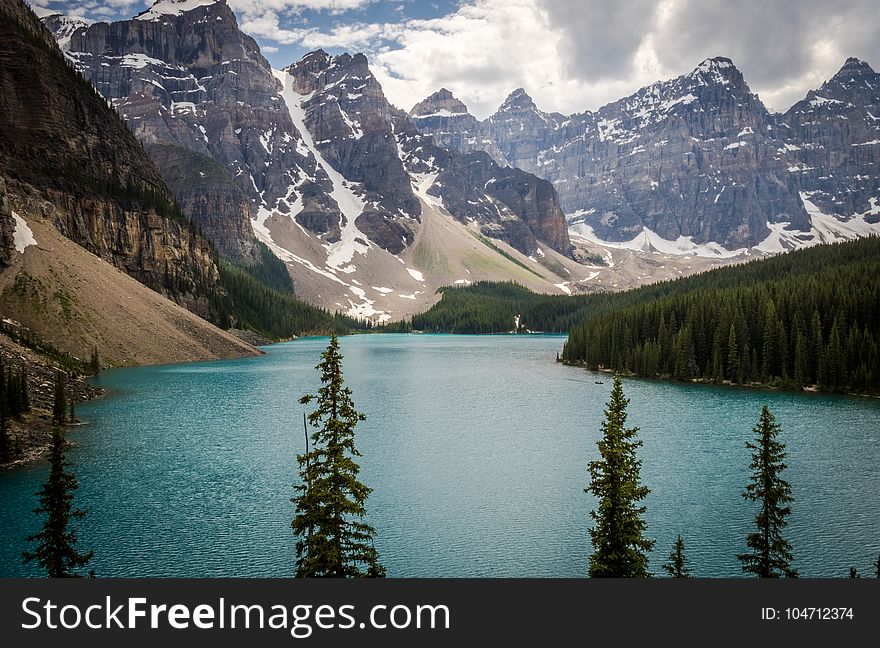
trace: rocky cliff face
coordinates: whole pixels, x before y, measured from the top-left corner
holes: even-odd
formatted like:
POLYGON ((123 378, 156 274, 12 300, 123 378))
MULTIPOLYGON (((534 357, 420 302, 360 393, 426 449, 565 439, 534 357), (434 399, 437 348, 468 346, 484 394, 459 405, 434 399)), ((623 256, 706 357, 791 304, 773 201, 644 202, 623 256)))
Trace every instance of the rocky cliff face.
POLYGON ((798 189, 808 195, 808 200, 823 213, 847 219, 855 214, 863 217, 869 223, 877 223, 880 218, 880 93, 880 76, 866 62, 850 57, 836 75, 791 108, 778 119, 777 134, 784 144, 791 174, 798 189))
POLYGON ((507 160, 515 166, 534 172, 538 153, 548 147, 552 136, 564 119, 561 114, 541 112, 524 89, 518 88, 511 93, 495 113, 482 123, 484 129, 488 131, 489 137, 498 147, 507 160))
POLYGON ((14 0, 0 0, 0 151, 0 175, 5 177, 9 203, 13 209, 50 220, 61 233, 150 287, 168 294, 200 313, 207 314, 206 294, 216 286, 218 277, 210 245, 182 220, 176 220, 171 196, 158 171, 120 119, 88 82, 77 76, 38 19, 22 4, 14 0))
POLYGON ((333 57, 317 50, 284 70, 291 86, 284 93, 298 130, 306 137, 306 147, 313 147, 319 168, 327 178, 305 179, 295 192, 319 198, 315 186, 323 188, 324 202, 339 209, 329 219, 324 212, 305 205, 294 217, 298 224, 324 237, 329 244, 337 244, 347 229, 356 246, 359 233, 392 254, 399 254, 413 242, 422 211, 420 198, 430 203, 438 197, 443 207, 462 222, 478 221, 486 235, 504 240, 528 255, 535 251, 538 239, 567 255, 570 246, 563 216, 551 185, 519 170, 502 169, 483 152, 468 157, 438 145, 433 136, 424 134, 406 114, 390 105, 363 55, 333 57), (519 191, 499 189, 517 184, 519 191), (491 183, 501 181, 497 190, 491 183))
POLYGON ((522 89, 515 90, 493 116, 471 127, 474 141, 488 128, 492 141, 511 164, 552 181, 574 230, 587 237, 636 245, 644 249, 674 249, 724 256, 737 249, 755 246, 771 251, 863 233, 880 212, 878 181, 878 75, 865 63, 851 59, 831 81, 781 116, 769 113, 729 59, 719 57, 706 60, 689 74, 650 86, 596 111, 567 116, 541 112, 522 89))
POLYGON ((214 241, 218 251, 223 256, 250 264, 257 262, 250 220, 255 210, 252 202, 225 168, 210 157, 179 146, 164 144, 147 144, 145 149, 160 170, 167 185, 175 197, 181 209, 208 239, 214 241))
POLYGON ((646 228, 668 241, 685 237, 696 243, 718 242, 729 250, 758 244, 769 235, 768 223, 787 222, 797 229, 809 229, 808 217, 796 195, 788 191, 785 161, 773 142, 770 116, 729 59, 708 59, 692 72, 669 82, 654 84, 627 98, 604 107, 595 114, 584 114, 562 127, 556 145, 538 155, 537 164, 562 188, 563 203, 605 240, 631 240, 646 228), (583 133, 584 140, 572 139, 571 126, 583 133))
POLYGON ((490 130, 469 113, 466 105, 456 98, 449 90, 443 88, 414 106, 409 114, 410 119, 415 123, 421 132, 432 136, 438 146, 467 153, 474 151, 486 151, 499 165, 507 165, 507 160, 495 143, 490 130))
MULTIPOLYGON (((229 194, 221 200, 201 194, 217 187, 187 172, 194 167, 152 144, 168 144, 209 157, 228 171, 240 189, 254 202, 256 229, 272 214, 286 214, 329 246, 368 248, 370 243, 396 255, 413 243, 422 207, 399 149, 399 131, 412 129, 411 121, 387 102, 363 55, 332 57, 319 50, 285 69, 291 88, 282 92, 278 74, 274 74, 251 38, 241 33, 226 2, 162 0, 133 20, 84 26, 56 17, 45 20, 67 44, 67 55, 112 103, 151 152, 183 208, 224 253, 248 254, 253 245, 241 223, 241 211, 229 194), (209 219, 208 207, 224 211, 209 219)), ((486 227, 487 234, 501 236, 524 250, 534 251, 536 236, 556 249, 568 251, 567 235, 561 234, 555 196, 542 191, 521 190, 536 205, 505 194, 514 204, 495 199, 502 207, 479 214, 466 202, 450 202, 459 219, 521 221, 516 236, 506 235, 513 227, 486 227)), ((437 150, 434 160, 449 156, 427 140, 423 143, 437 150)), ((466 174, 456 174, 456 182, 473 182, 466 174)), ((517 180, 526 186, 537 182, 524 176, 517 180)), ((491 160, 484 175, 498 170, 491 160)), ((437 97, 445 105, 454 100, 437 97)))
MULTIPOLYGON (((135 136, 145 144, 171 144, 210 157, 227 169, 241 191, 256 204, 273 208, 284 198, 299 169, 310 165, 298 144, 299 138, 279 95, 276 79, 254 40, 241 32, 226 1, 177 3, 163 0, 132 20, 109 23, 99 23, 69 31, 68 23, 49 17, 45 21, 48 26, 63 29, 55 34, 61 40, 67 39, 67 55, 127 121, 135 136)), ((245 239, 229 241, 214 238, 219 248, 253 255, 254 237, 242 230, 245 239)), ((192 190, 177 196, 184 205, 194 204, 192 190)), ((208 235, 223 235, 217 229, 208 235)), ((191 184, 200 185, 196 177, 191 184)))
MULTIPOLYGON (((295 111, 301 111, 303 123, 318 154, 348 182, 357 184, 358 199, 363 203, 360 213, 354 215, 356 227, 381 247, 397 255, 414 240, 413 224, 418 222, 422 207, 413 192, 410 179, 397 152, 391 117, 392 107, 385 98, 380 85, 370 71, 366 57, 361 54, 332 57, 321 50, 308 55, 285 70, 291 80, 291 90, 296 99, 295 111)), ((352 218, 353 212, 346 214, 344 209, 343 218, 352 218)))
POLYGON ((6 185, 4 178, 0 176, 0 270, 4 269, 10 265, 14 247, 14 234, 16 226, 9 202, 6 185))

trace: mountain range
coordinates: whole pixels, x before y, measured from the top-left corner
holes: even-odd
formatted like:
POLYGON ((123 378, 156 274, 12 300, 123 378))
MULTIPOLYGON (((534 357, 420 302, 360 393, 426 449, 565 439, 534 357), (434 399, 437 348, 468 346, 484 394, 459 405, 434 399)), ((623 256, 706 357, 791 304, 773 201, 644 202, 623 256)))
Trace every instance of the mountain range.
POLYGON ((72 64, 116 110, 145 149, 182 210, 224 256, 244 264, 256 260, 261 241, 288 265, 298 295, 325 308, 380 321, 399 319, 433 304, 441 286, 510 278, 538 291, 564 293, 617 288, 696 271, 712 264, 880 231, 880 77, 865 62, 850 58, 834 77, 783 114, 768 111, 729 58, 708 58, 687 75, 651 85, 595 111, 566 115, 541 111, 523 89, 514 90, 494 114, 480 122, 445 88, 405 112, 389 103, 363 54, 333 56, 318 50, 282 70, 273 70, 254 40, 242 32, 225 0, 161 0, 132 20, 89 24, 56 14, 42 19, 72 64))
POLYGON ((505 162, 553 182, 573 232, 589 239, 660 251, 732 256, 750 248, 772 252, 879 231, 880 209, 880 77, 866 62, 850 58, 833 78, 782 114, 769 112, 749 87, 731 60, 719 57, 705 60, 690 73, 672 80, 655 83, 596 111, 567 115, 542 112, 523 89, 514 90, 495 113, 480 123, 445 89, 420 102, 411 112, 424 132, 432 133, 437 141, 464 151, 483 150, 505 162))
POLYGON ((97 347, 105 363, 126 364, 206 359, 257 353, 254 349, 208 323, 213 295, 222 290, 215 249, 177 209, 159 170, 117 114, 86 80, 78 76, 34 14, 19 0, 0 0, 0 310, 6 327, 24 326, 32 333, 49 340, 61 352, 85 359, 97 347))

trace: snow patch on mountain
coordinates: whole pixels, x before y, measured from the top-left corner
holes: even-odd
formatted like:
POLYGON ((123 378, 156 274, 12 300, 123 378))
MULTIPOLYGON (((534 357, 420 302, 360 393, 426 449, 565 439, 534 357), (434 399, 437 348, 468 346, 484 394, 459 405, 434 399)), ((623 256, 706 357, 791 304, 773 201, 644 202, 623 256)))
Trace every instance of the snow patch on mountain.
POLYGON ((813 201, 814 192, 802 192, 798 193, 811 221, 811 229, 807 231, 791 230, 787 229, 790 223, 784 222, 767 224, 772 233, 754 249, 767 253, 778 253, 819 244, 839 242, 872 235, 880 235, 880 222, 871 223, 866 220, 867 216, 880 214, 880 205, 876 196, 869 199, 869 209, 862 213, 854 214, 849 220, 843 221, 832 215, 824 213, 813 201))
POLYGON ((14 246, 17 252, 23 253, 27 247, 38 244, 32 231, 25 220, 13 211, 12 215, 15 221, 15 227, 13 236, 14 246))
POLYGON ((125 54, 122 58, 121 67, 129 67, 137 69, 140 69, 148 65, 155 65, 159 66, 172 67, 164 61, 153 58, 141 53, 133 53, 129 54, 125 54))
POLYGON ((135 17, 136 20, 159 20, 162 16, 169 15, 179 15, 202 6, 214 5, 219 0, 157 0, 149 9, 135 17))
POLYGON ((283 85, 282 96, 288 108, 295 127, 300 133, 305 146, 315 158, 319 167, 326 173, 333 187, 330 194, 338 205, 343 215, 340 224, 340 240, 326 246, 328 250, 327 267, 336 270, 346 272, 355 254, 367 254, 370 248, 367 237, 357 228, 355 221, 364 210, 365 203, 353 190, 354 183, 350 183, 326 161, 315 145, 305 123, 306 112, 302 104, 310 99, 312 95, 300 95, 292 89, 292 80, 287 72, 273 69, 273 74, 283 85))
POLYGON ((625 249, 636 251, 657 253, 669 255, 686 255, 719 259, 728 259, 747 254, 747 248, 741 248, 734 250, 729 250, 714 242, 699 244, 694 243, 691 237, 680 236, 675 240, 668 240, 646 227, 631 240, 619 242, 603 240, 596 235, 592 227, 584 222, 570 223, 569 230, 571 234, 593 243, 612 248, 625 249))

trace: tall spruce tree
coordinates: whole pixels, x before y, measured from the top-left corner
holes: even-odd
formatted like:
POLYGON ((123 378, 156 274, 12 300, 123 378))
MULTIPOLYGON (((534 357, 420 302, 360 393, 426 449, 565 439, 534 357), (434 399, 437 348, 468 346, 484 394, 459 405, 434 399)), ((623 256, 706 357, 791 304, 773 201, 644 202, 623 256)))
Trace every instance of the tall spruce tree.
POLYGON ((80 577, 78 570, 84 567, 93 556, 93 552, 79 553, 74 546, 77 541, 77 534, 70 522, 85 517, 85 512, 73 507, 74 493, 78 487, 75 475, 67 470, 69 464, 66 459, 66 442, 62 428, 56 426, 53 430, 50 458, 50 471, 47 481, 37 494, 40 498, 40 504, 33 512, 47 516, 41 531, 28 537, 27 542, 38 542, 35 551, 27 551, 23 553, 24 562, 37 561, 46 571, 48 576, 52 578, 80 577))
POLYGON ((782 537, 782 531, 787 523, 786 517, 792 512, 789 505, 793 500, 790 485, 780 476, 786 465, 783 460, 786 456, 785 445, 777 438, 781 429, 768 407, 763 405, 759 421, 753 429, 755 443, 747 442, 746 447, 752 451, 751 477, 742 494, 748 501, 760 503, 760 508, 755 518, 758 531, 748 534, 746 543, 749 551, 738 555, 743 571, 762 578, 797 577, 797 572, 790 566, 793 559, 790 543, 782 537))
POLYGON ((20 401, 21 411, 25 413, 30 411, 31 408, 28 384, 28 375, 27 368, 23 366, 20 375, 20 401))
POLYGON ((60 370, 56 370, 55 375, 53 413, 52 421, 57 425, 64 425, 67 415, 66 398, 66 374, 60 370))
MULTIPOLYGON (((98 350, 97 347, 93 347, 93 349, 90 360, 89 365, 89 372, 94 375, 96 375, 100 373, 101 368, 98 350)), ((166 263, 166 272, 167 270, 167 261, 166 263)))
POLYGON ((12 452, 11 447, 11 442, 9 436, 8 414, 6 410, 5 403, 0 402, 0 460, 4 460, 11 456, 12 452))
POLYGON ((672 578, 689 578, 691 575, 687 564, 687 560, 684 551, 684 541, 679 533, 673 548, 666 561, 662 566, 663 570, 672 578))
POLYGON ((624 397, 620 375, 615 375, 610 399, 605 410, 605 421, 601 424, 602 438, 597 443, 601 459, 589 462, 590 486, 584 490, 598 498, 598 506, 590 514, 596 525, 590 529, 593 548, 589 561, 589 577, 648 577, 648 555, 654 543, 645 537, 646 524, 643 518, 646 508, 639 504, 651 491, 639 481, 641 462, 636 456, 636 450, 643 443, 635 438, 639 428, 626 428, 628 398, 624 397))
POLYGON ((382 577, 386 574, 374 545, 375 529, 364 522, 366 499, 372 490, 358 480, 359 466, 353 458, 361 456, 354 444, 355 425, 366 417, 356 410, 352 401, 350 389, 344 386, 338 340, 333 334, 317 368, 321 373, 322 386, 316 395, 305 395, 299 400, 303 405, 316 401, 318 408, 307 417, 314 430, 311 436, 313 449, 297 457, 300 469, 301 483, 295 487, 298 494, 290 500, 296 505, 296 514, 292 522, 293 531, 298 538, 296 545, 296 576, 301 577, 382 577))

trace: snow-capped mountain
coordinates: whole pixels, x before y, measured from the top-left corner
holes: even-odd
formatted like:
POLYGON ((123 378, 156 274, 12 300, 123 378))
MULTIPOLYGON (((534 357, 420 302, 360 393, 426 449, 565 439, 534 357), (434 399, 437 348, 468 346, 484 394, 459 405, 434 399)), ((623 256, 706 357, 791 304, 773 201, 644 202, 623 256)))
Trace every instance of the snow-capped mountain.
POLYGON ((427 135, 431 135, 436 143, 442 147, 465 152, 484 150, 499 164, 506 165, 507 161, 493 140, 488 128, 483 126, 476 118, 469 113, 467 107, 448 90, 443 88, 414 106, 409 113, 410 118, 420 131, 427 135))
POLYGON ((689 74, 654 84, 596 111, 566 116, 540 111, 522 88, 513 92, 495 114, 475 126, 470 140, 479 143, 488 128, 492 145, 497 147, 509 163, 553 181, 575 235, 617 246, 671 253, 729 257, 753 247, 766 253, 880 230, 872 224, 880 191, 878 164, 877 76, 866 63, 851 58, 834 78, 783 115, 769 113, 729 59, 719 57, 705 60, 689 74))
POLYGON ((832 240, 848 234, 857 235, 880 231, 880 109, 880 75, 864 62, 850 57, 836 75, 780 116, 777 131, 784 144, 789 162, 788 169, 812 221, 811 235, 815 238, 832 240))
POLYGON ((332 57, 319 50, 282 70, 272 70, 253 40, 242 33, 225 1, 161 0, 132 20, 67 29, 67 56, 114 106, 153 156, 181 204, 226 255, 246 260, 253 251, 253 234, 290 265, 298 294, 326 307, 385 320, 419 310, 436 299, 435 288, 449 283, 514 278, 541 290, 562 291, 555 284, 585 275, 573 258, 565 220, 552 184, 520 170, 500 166, 482 151, 465 155, 438 146, 385 98, 363 55, 332 57))
POLYGON ((53 35, 60 48, 64 51, 69 49, 70 41, 73 34, 85 30, 90 24, 81 18, 62 15, 60 14, 53 14, 44 18, 42 22, 53 35))
MULTIPOLYGON (((272 204, 285 195, 289 182, 289 171, 310 164, 297 150, 298 135, 277 92, 277 84, 255 41, 239 31, 234 15, 225 2, 159 0, 152 8, 129 21, 94 24, 74 30, 68 37, 66 54, 128 123, 134 134, 146 145, 162 144, 179 146, 176 167, 187 168, 178 162, 190 159, 190 152, 207 156, 223 166, 242 193, 254 203, 272 204)), ((253 235, 249 233, 250 206, 238 200, 217 200, 210 211, 222 214, 218 219, 196 221, 223 252, 245 261, 253 252, 253 235), (236 238, 237 233, 250 239, 236 238)), ((194 197, 187 195, 178 198, 187 211, 194 197)), ((199 185, 202 177, 195 170, 190 185, 199 185)), ((54 24, 51 16, 43 21, 51 29, 54 24)))
POLYGON ((563 214, 550 183, 519 170, 499 167, 483 152, 465 155, 436 146, 431 137, 420 133, 403 112, 393 107, 385 98, 363 55, 333 57, 320 50, 275 73, 304 150, 316 163, 315 174, 303 176, 291 184, 288 197, 273 208, 262 205, 253 226, 259 237, 290 265, 299 294, 330 307, 382 321, 424 308, 436 299, 435 290, 442 285, 513 277, 537 289, 563 291, 557 284, 586 274, 570 256, 570 244, 563 214))

